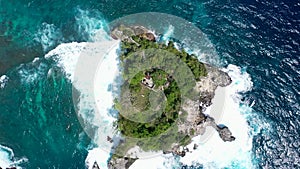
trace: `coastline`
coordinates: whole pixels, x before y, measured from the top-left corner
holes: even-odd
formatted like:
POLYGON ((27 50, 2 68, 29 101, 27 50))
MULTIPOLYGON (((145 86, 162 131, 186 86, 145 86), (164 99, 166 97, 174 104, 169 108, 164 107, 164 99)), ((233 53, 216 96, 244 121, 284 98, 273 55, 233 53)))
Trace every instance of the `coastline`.
MULTIPOLYGON (((200 100, 194 102, 190 100, 184 103, 183 110, 187 112, 187 117, 185 121, 178 124, 178 131, 185 134, 189 135, 192 139, 199 135, 203 135, 207 127, 209 126, 213 127, 219 134, 221 140, 225 142, 228 141, 230 142, 235 140, 235 138, 227 127, 223 125, 218 125, 210 115, 202 113, 206 110, 207 106, 208 107, 212 104, 212 100, 215 96, 215 92, 218 86, 224 87, 229 85, 232 82, 228 74, 218 69, 205 64, 208 73, 207 76, 200 78, 198 82, 196 83, 197 89, 200 93, 200 100), (192 129, 193 133, 191 134, 192 129)), ((111 36, 115 39, 119 39, 122 41, 128 41, 131 43, 136 44, 136 42, 130 37, 136 34, 151 41, 155 39, 152 39, 157 36, 151 34, 146 28, 137 26, 131 27, 127 27, 122 26, 112 31, 111 36), (129 35, 125 35, 121 32, 125 30, 127 33, 130 32, 129 35), (117 29, 121 28, 121 30, 117 29)), ((125 154, 129 155, 129 157, 119 158, 121 157, 113 157, 109 163, 108 168, 114 169, 115 168, 128 168, 126 164, 127 164, 128 158, 131 158, 130 154, 138 152, 141 153, 146 153, 139 146, 135 146, 127 151, 125 154)), ((163 154, 169 154, 178 155, 184 157, 189 150, 186 146, 175 143, 170 150, 164 151, 163 150, 163 154)), ((196 149, 197 145, 195 144, 193 148, 196 149)), ((187 140, 186 144, 192 142, 187 140)), ((179 114, 183 114, 180 111, 179 114)))

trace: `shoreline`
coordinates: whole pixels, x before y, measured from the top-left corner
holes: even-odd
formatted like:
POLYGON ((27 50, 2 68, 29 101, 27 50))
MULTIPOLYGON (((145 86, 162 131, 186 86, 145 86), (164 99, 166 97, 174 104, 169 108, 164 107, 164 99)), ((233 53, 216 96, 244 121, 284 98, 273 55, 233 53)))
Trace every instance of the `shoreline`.
MULTIPOLYGON (((197 102, 191 102, 191 100, 184 103, 185 107, 182 108, 188 113, 187 120, 181 124, 177 124, 179 128, 178 129, 179 132, 189 135, 192 139, 199 135, 203 135, 207 127, 210 126, 214 128, 219 134, 221 138, 219 139, 225 142, 228 141, 234 141, 235 139, 230 131, 226 126, 217 124, 214 119, 207 114, 204 114, 204 110, 212 104, 212 100, 215 96, 215 92, 218 86, 222 86, 223 87, 228 86, 231 82, 231 80, 227 73, 206 64, 205 65, 208 73, 206 77, 201 77, 199 81, 196 83, 197 89, 200 93, 200 100, 197 102), (190 134, 191 130, 194 130, 193 134, 190 134)), ((122 31, 116 29, 112 31, 111 36, 115 39, 119 39, 122 41, 127 41, 128 38, 130 42, 136 44, 136 43, 133 39, 129 38, 132 34, 135 34, 135 29, 140 30, 136 32, 141 33, 141 29, 142 31, 142 37, 152 41, 155 36, 148 33, 146 28, 137 26, 131 27, 127 27, 119 26, 124 30, 131 33, 131 35, 126 35, 122 34, 122 31)), ((185 146, 184 147, 177 143, 173 144, 171 149, 167 151, 164 151, 164 154, 169 154, 178 155, 184 157, 187 151, 189 153, 189 149, 185 146)), ((108 168, 115 168, 116 165, 119 168, 127 168, 124 166, 119 166, 119 164, 126 164, 126 158, 115 158, 110 161, 108 168)), ((130 149, 124 154, 130 154, 131 151, 135 152, 141 149, 138 145, 130 149)), ((189 144, 191 141, 188 141, 189 144)))

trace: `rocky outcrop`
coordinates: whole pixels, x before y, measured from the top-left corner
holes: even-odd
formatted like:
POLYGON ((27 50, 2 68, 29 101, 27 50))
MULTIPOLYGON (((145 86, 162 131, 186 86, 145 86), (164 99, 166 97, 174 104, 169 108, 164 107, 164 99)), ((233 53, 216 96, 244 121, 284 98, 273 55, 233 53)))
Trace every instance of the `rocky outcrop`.
POLYGON ((95 161, 92 167, 92 169, 100 169, 100 167, 98 165, 96 161, 95 161))
POLYGON ((214 98, 215 91, 218 86, 223 87, 227 86, 231 83, 231 79, 228 74, 222 71, 215 67, 205 64, 205 65, 207 72, 207 76, 201 78, 199 82, 197 82, 197 88, 200 93, 200 99, 201 105, 200 105, 202 108, 210 106, 213 103, 211 103, 213 96, 214 98))
POLYGON ((235 140, 235 139, 234 135, 233 137, 231 132, 228 128, 228 127, 225 126, 221 127, 220 128, 218 125, 216 130, 218 131, 219 135, 223 141, 226 141, 224 142, 228 141, 230 142, 235 140))
MULTIPOLYGON (((205 64, 205 67, 207 72, 207 76, 201 77, 199 81, 196 82, 196 87, 200 95, 200 99, 195 101, 184 99, 184 103, 182 105, 182 111, 178 113, 183 115, 186 111, 186 118, 183 120, 179 120, 177 124, 179 133, 192 137, 199 135, 203 135, 207 127, 210 126, 214 128, 218 133, 220 137, 223 141, 234 141, 235 139, 228 127, 223 125, 219 125, 215 122, 214 118, 204 114, 205 109, 212 104, 212 100, 215 94, 215 91, 218 86, 224 87, 230 84, 231 80, 228 74, 216 68, 209 65, 205 64)), ((128 27, 121 25, 112 30, 111 33, 112 38, 117 39, 128 42, 136 43, 131 37, 135 35, 145 38, 152 41, 155 41, 155 35, 145 28, 141 26, 132 26, 128 27)), ((121 157, 119 158, 113 158, 109 163, 109 169, 127 169, 133 163, 138 159, 132 159, 132 158, 121 157)), ((185 146, 175 142, 170 150, 165 150, 164 153, 171 153, 175 154, 179 156, 185 156, 186 153, 191 151, 197 149, 198 145, 195 144, 191 150, 190 150, 185 146)))
POLYGON ((228 127, 223 125, 222 126, 217 124, 216 123, 214 119, 212 117, 206 116, 205 120, 198 126, 202 128, 207 128, 205 127, 210 126, 214 128, 218 133, 221 139, 226 142, 227 141, 234 141, 235 139, 235 138, 232 134, 228 127))
POLYGON ((121 25, 115 28, 111 31, 111 37, 116 40, 118 39, 122 41, 126 41, 135 43, 135 41, 130 37, 137 35, 144 38, 149 40, 151 41, 155 41, 155 37, 154 34, 149 31, 149 30, 142 26, 129 26, 121 25))
POLYGON ((126 157, 120 158, 115 157, 111 159, 108 165, 108 169, 128 169, 137 159, 130 158, 126 157))

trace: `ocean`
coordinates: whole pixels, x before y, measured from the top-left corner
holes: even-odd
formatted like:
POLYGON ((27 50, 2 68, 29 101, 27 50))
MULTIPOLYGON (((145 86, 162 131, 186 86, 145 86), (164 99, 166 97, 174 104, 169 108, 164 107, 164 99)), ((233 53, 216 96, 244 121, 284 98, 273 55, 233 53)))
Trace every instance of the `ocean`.
MULTIPOLYGON (((201 143, 196 151, 182 158, 167 155, 163 155, 150 159, 137 160, 131 168, 139 169, 145 166, 156 168, 294 168, 300 168, 300 71, 299 67, 300 39, 300 4, 297 0, 285 1, 258 0, 254 1, 218 0, 208 0, 198 1, 192 0, 132 1, 69 1, 42 1, 38 0, 8 1, 0 0, 0 150, 0 167, 4 168, 15 164, 19 168, 77 168, 82 169, 96 161, 103 169, 111 155, 98 146, 102 131, 110 133, 108 126, 112 125, 113 117, 111 111, 107 112, 112 106, 113 102, 112 92, 106 88, 113 80, 117 66, 102 67, 99 75, 107 77, 105 81, 98 80, 94 82, 100 86, 98 92, 105 97, 98 98, 103 105, 99 108, 103 114, 100 118, 89 114, 95 105, 91 104, 88 88, 74 79, 74 68, 81 52, 91 43, 99 43, 109 41, 108 24, 115 19, 140 12, 156 12, 170 14, 185 19, 200 29, 208 40, 204 42, 212 57, 205 60, 201 54, 202 48, 189 48, 189 52, 196 52, 200 59, 219 67, 230 75, 233 81, 230 86, 218 89, 213 104, 221 93, 225 93, 224 98, 223 115, 219 122, 228 126, 237 140, 230 143, 223 143, 215 133, 208 142, 201 143), (87 121, 97 124, 99 129, 92 140, 77 118, 78 114, 87 121), (72 83, 78 91, 80 99, 74 107, 72 83)), ((117 65, 117 53, 111 52, 103 59, 104 65, 117 65)), ((172 24, 166 22, 164 36, 172 36, 172 24)), ((213 114, 214 104, 206 111, 213 114)), ((192 143, 199 143, 200 138, 194 138, 192 143)))

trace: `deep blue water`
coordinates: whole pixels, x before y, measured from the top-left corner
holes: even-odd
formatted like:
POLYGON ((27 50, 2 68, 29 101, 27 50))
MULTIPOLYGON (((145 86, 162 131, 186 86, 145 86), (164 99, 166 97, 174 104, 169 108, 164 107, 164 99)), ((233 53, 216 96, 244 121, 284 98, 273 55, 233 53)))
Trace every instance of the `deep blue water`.
POLYGON ((134 13, 151 11, 172 14, 183 18, 193 23, 205 33, 214 45, 222 61, 223 65, 234 64, 245 68, 250 75, 254 84, 253 89, 244 95, 245 98, 252 98, 256 103, 253 107, 253 114, 248 119, 249 125, 253 127, 258 126, 257 122, 270 124, 270 128, 265 128, 252 139, 254 144, 252 150, 257 168, 300 168, 300 77, 300 32, 300 2, 295 0, 289 1, 236 1, 232 0, 225 1, 217 0, 205 1, 183 0, 171 1, 167 0, 159 1, 108 1, 44 1, 8 1, 0 0, 0 75, 5 74, 9 77, 9 82, 6 87, 0 90, 0 144, 13 148, 16 157, 27 157, 30 161, 21 165, 30 168, 84 168, 84 161, 87 153, 86 149, 89 139, 84 135, 71 103, 71 85, 59 70, 52 78, 47 78, 48 69, 56 66, 41 58, 42 65, 30 63, 35 57, 43 58, 44 54, 63 42, 79 41, 89 41, 88 33, 82 31, 76 21, 80 11, 89 11, 88 16, 101 20, 111 21, 119 17, 134 13), (45 28, 52 39, 44 41, 36 37, 41 37, 45 28), (20 77, 20 71, 25 71, 25 77, 20 77), (70 129, 66 129, 68 125, 72 125, 70 129))

